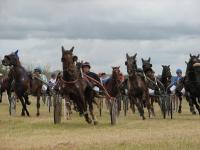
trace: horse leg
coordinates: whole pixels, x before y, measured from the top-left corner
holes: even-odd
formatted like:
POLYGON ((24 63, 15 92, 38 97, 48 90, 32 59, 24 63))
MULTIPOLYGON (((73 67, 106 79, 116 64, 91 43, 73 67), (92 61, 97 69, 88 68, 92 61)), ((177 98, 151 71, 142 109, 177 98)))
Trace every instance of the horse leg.
POLYGON ((67 120, 70 120, 71 118, 71 109, 70 98, 69 97, 65 97, 64 102, 64 115, 67 120))
POLYGON ((92 123, 92 121, 89 116, 87 110, 87 102, 85 100, 84 94, 83 96, 81 92, 79 95, 81 96, 76 98, 77 99, 76 103, 77 101, 77 106, 79 111, 81 115, 83 114, 87 123, 90 124, 92 123))
POLYGON ((186 99, 188 102, 190 108, 190 112, 195 115, 196 113, 193 102, 192 101, 190 97, 189 98, 189 93, 186 93, 186 99))
POLYGON ((25 101, 26 104, 29 105, 32 103, 29 101, 29 97, 27 92, 26 92, 23 97, 24 97, 25 101))
POLYGON ((29 112, 27 110, 25 101, 24 101, 23 97, 19 96, 21 97, 18 97, 22 105, 22 109, 21 116, 25 116, 25 111, 28 112, 27 114, 29 117, 29 112))
POLYGON ((151 113, 154 118, 155 116, 154 107, 153 103, 154 105, 154 99, 155 101, 154 97, 147 97, 147 106, 149 117, 150 119, 151 115, 151 113))
POLYGON ((175 96, 176 108, 176 112, 178 112, 179 102, 178 96, 176 94, 175 96))
POLYGON ((97 125, 98 123, 98 121, 95 115, 94 116, 93 108, 93 104, 91 102, 89 105, 90 116, 91 115, 94 125, 97 125))
POLYGON ((2 103, 2 91, 0 91, 0 103, 2 103))
POLYGON ((11 106, 12 108, 11 103, 11 92, 8 90, 7 92, 9 104, 9 112, 10 116, 12 115, 11 112, 12 114, 11 109, 12 109, 11 106))
POLYGON ((196 107, 197 111, 198 110, 200 116, 200 106, 199 106, 195 97, 191 97, 191 98, 193 102, 196 107))
POLYGON ((40 116, 40 111, 39 113, 40 105, 40 93, 38 91, 37 98, 37 102, 36 107, 37 105, 37 111, 36 116, 40 116))
MULTIPOLYGON (((22 99, 19 98, 22 104, 24 112, 25 111, 28 117, 29 116, 30 116, 26 106, 27 102, 29 103, 28 105, 30 105, 30 104, 28 94, 26 94, 22 97, 20 98, 22 99), (23 99, 24 97, 24 101, 23 99)), ((23 112, 22 111, 22 113, 23 113, 23 112)))
POLYGON ((149 118, 151 117, 151 112, 153 117, 154 116, 155 116, 153 104, 154 102, 154 98, 149 96, 148 90, 144 93, 143 97, 144 101, 146 104, 148 112, 149 118))
POLYGON ((98 124, 98 121, 95 115, 94 116, 93 102, 95 105, 95 102, 97 106, 97 103, 94 98, 94 94, 95 94, 93 90, 92 89, 90 90, 89 91, 90 87, 87 91, 86 89, 86 100, 88 104, 91 117, 92 117, 92 120, 95 126, 96 125, 98 124))
POLYGON ((182 96, 180 94, 178 97, 179 99, 179 103, 180 101, 179 106, 178 113, 181 113, 182 111, 182 96))
POLYGON ((141 117, 142 117, 143 120, 145 120, 144 113, 143 105, 142 102, 143 104, 142 99, 140 102, 138 98, 135 98, 135 105, 136 105, 141 117))
POLYGON ((130 99, 130 107, 132 111, 133 115, 135 112, 135 107, 134 100, 132 98, 128 98, 130 99))

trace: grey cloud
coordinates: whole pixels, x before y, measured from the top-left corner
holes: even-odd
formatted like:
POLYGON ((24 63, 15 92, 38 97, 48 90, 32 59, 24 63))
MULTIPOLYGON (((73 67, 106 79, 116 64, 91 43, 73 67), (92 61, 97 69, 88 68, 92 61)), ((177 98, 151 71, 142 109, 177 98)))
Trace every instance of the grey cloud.
POLYGON ((184 36, 200 36, 200 31, 199 27, 200 23, 196 18, 200 12, 197 6, 199 1, 194 0, 190 2, 184 0, 180 2, 171 0, 167 2, 156 1, 149 1, 145 0, 141 1, 126 1, 123 3, 120 1, 93 1, 89 0, 85 1, 38 1, 40 0, 30 1, 21 0, 17 2, 9 1, 4 5, 2 14, 1 12, 0 31, 1 32, 0 39, 15 39, 38 38, 52 38, 83 39, 135 39, 143 40, 146 39, 169 39, 184 36))

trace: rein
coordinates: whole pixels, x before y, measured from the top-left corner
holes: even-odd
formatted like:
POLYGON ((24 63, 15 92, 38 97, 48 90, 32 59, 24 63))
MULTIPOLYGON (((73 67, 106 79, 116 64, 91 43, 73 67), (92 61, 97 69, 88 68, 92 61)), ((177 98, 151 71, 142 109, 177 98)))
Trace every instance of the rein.
POLYGON ((106 89, 101 83, 89 76, 85 74, 82 75, 88 78, 88 79, 94 82, 103 89, 106 95, 109 99, 112 99, 114 97, 111 97, 106 89))

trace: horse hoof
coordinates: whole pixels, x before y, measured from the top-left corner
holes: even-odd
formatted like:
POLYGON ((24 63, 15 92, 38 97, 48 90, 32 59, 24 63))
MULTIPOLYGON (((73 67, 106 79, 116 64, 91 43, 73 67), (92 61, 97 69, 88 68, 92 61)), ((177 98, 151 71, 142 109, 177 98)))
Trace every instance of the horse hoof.
POLYGON ((98 121, 94 121, 94 125, 98 125, 98 121))
POLYGON ((89 124, 92 124, 92 120, 89 118, 85 121, 89 124))
POLYGON ((40 116, 40 113, 37 113, 36 116, 40 116))
POLYGON ((21 116, 25 116, 25 113, 21 113, 21 116))
POLYGON ((28 99, 27 101, 27 105, 30 105, 31 103, 28 99))
POLYGON ((194 115, 196 115, 196 112, 194 111, 191 113, 194 115))
POLYGON ((179 109, 178 113, 182 113, 181 109, 180 111, 179 109))
POLYGON ((143 115, 142 119, 145 120, 146 119, 143 115))

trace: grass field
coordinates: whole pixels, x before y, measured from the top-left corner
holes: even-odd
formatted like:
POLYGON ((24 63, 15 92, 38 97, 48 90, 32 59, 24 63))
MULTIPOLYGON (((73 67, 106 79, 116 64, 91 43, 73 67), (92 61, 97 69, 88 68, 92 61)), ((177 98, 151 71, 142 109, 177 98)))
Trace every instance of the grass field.
POLYGON ((20 116, 21 110, 21 106, 19 102, 17 105, 17 115, 14 117, 10 117, 8 113, 8 108, 7 99, 4 95, 3 103, 0 104, 0 149, 6 150, 7 149, 22 149, 26 150, 31 149, 31 150, 38 149, 51 149, 89 150, 97 149, 98 150, 109 150, 113 149, 118 150, 157 150, 200 150, 200 118, 198 115, 194 116, 190 113, 186 102, 184 102, 183 113, 179 114, 176 113, 173 120, 167 119, 163 120, 159 109, 156 103, 156 117, 152 119, 147 119, 144 121, 139 118, 138 114, 132 114, 130 111, 127 117, 125 117, 121 114, 118 120, 118 124, 115 126, 111 126, 109 116, 107 110, 104 110, 102 118, 98 116, 99 124, 96 126, 86 124, 83 118, 79 117, 77 113, 74 112, 72 116, 72 120, 64 120, 62 117, 62 123, 58 125, 53 125, 53 115, 48 113, 48 108, 42 102, 41 107, 41 116, 36 118, 36 109, 35 98, 31 98, 32 104, 29 108, 31 116, 30 118, 20 116))

